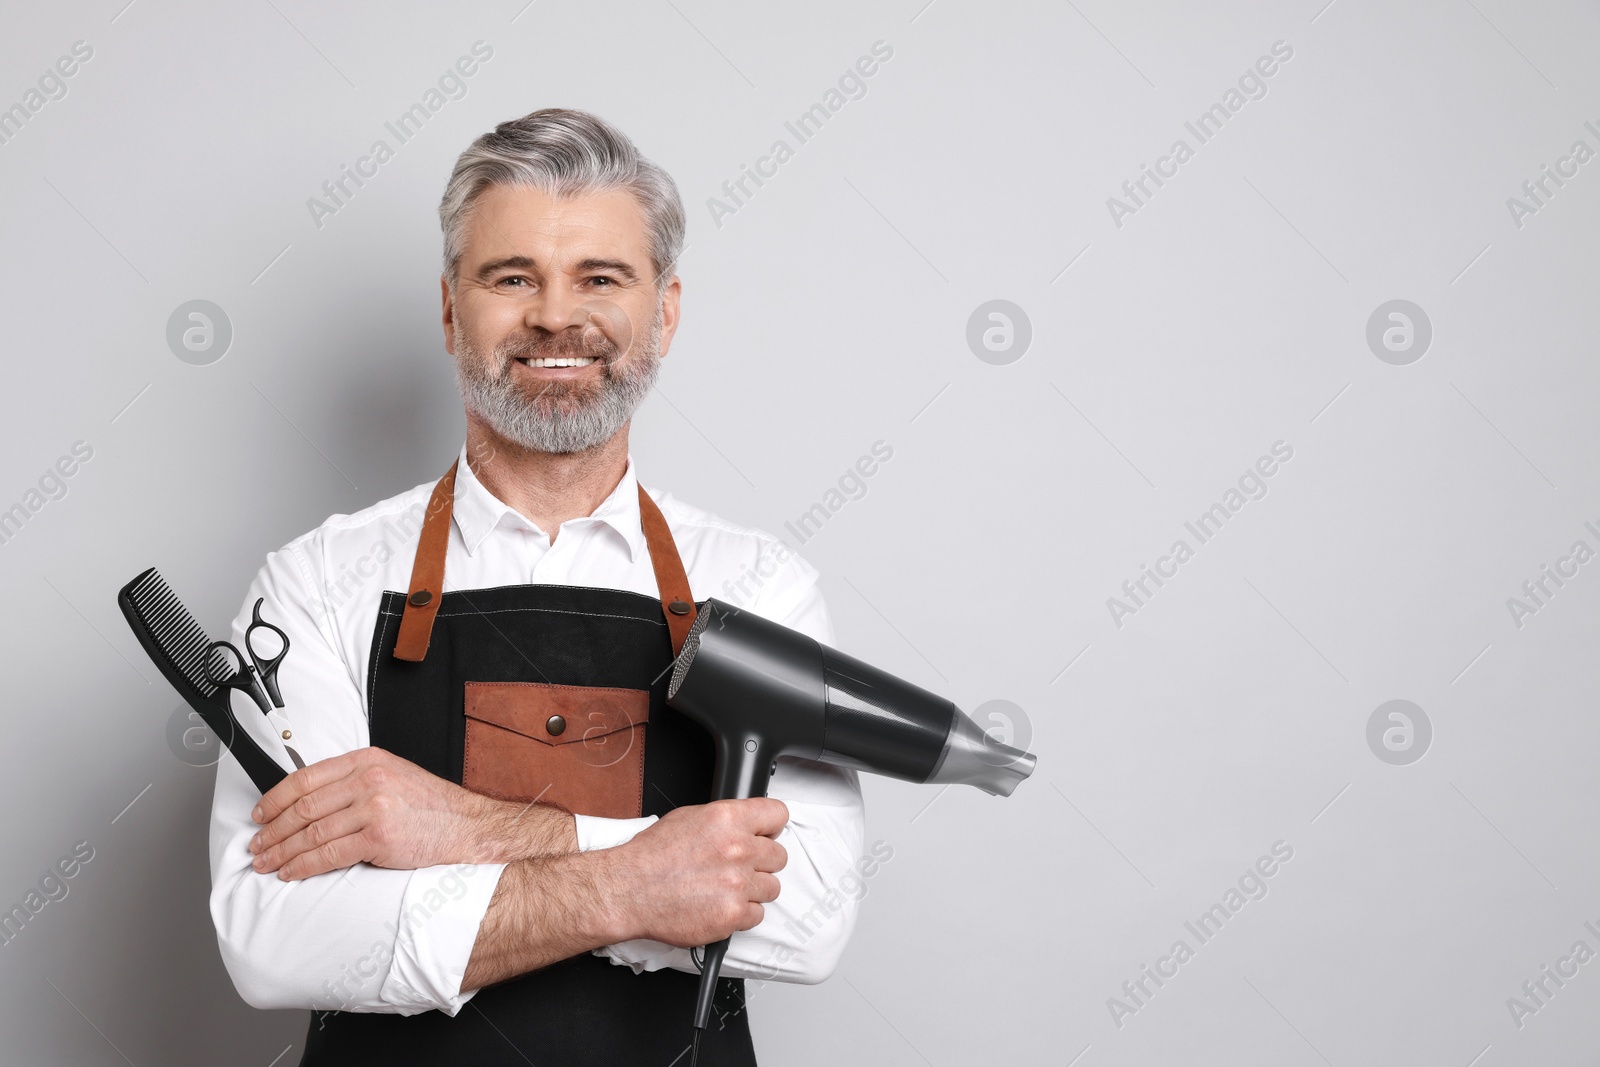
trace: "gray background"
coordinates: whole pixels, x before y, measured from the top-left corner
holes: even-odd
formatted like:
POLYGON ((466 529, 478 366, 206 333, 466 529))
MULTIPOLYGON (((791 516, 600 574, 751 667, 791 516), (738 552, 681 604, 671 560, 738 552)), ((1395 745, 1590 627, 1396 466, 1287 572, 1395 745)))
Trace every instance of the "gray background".
POLYGON ((1600 961, 1590 962, 1519 1030, 1505 1001, 1600 923, 1595 702, 1600 562, 1590 562, 1519 629, 1505 601, 1600 522, 1594 303, 1600 160, 1591 161, 1519 229, 1505 201, 1600 122, 1600 17, 1593 3, 1438 2, 898 4, 560 3, 105 2, 2 12, 0 106, 10 106, 78 39, 95 54, 0 152, 6 417, 0 424, 0 509, 15 503, 80 438, 95 455, 2 549, 8 771, 0 780, 0 902, 9 908, 80 839, 96 856, 0 955, 4 1059, 23 1064, 285 1064, 299 1059, 304 1013, 253 1011, 231 989, 206 910, 205 827, 213 772, 176 759, 164 730, 178 703, 129 635, 112 601, 117 586, 152 563, 219 633, 265 553, 312 526, 438 475, 458 445, 463 425, 439 331, 437 200, 454 157, 480 131, 541 106, 586 107, 617 123, 678 179, 690 217, 682 331, 633 432, 645 480, 731 519, 780 533, 880 439, 895 455, 800 551, 822 571, 841 646, 972 707, 1008 699, 1023 713, 990 721, 1038 751, 1038 772, 1009 799, 868 780, 869 834, 895 851, 869 884, 860 925, 839 972, 823 986, 762 988, 751 1000, 764 1064, 1575 1064, 1595 1061, 1600 961), (495 55, 338 214, 314 226, 305 203, 480 38, 495 55), (1134 616, 1115 626, 1105 601, 1159 556, 1278 439, 1294 458, 1134 616), (1105 200, 1156 158, 1279 39, 1294 57, 1133 216, 1114 226, 1105 200), (720 228, 706 204, 881 38, 894 58, 720 228), (167 316, 190 299, 214 300, 232 320, 232 349, 209 367, 181 363, 165 343, 167 316), (1417 302, 1435 330, 1423 359, 1394 367, 1368 349, 1367 318, 1392 298, 1417 302), (1414 700, 1434 727, 1425 758, 1395 767, 1367 747, 1367 718, 1389 699, 1414 700), (1034 337, 1022 359, 992 366, 967 347, 968 317, 993 298, 1023 307, 1034 337), (1295 853, 1209 945, 1184 930, 1278 840, 1295 853), (1182 937, 1196 956, 1119 1028, 1106 1001, 1182 937))

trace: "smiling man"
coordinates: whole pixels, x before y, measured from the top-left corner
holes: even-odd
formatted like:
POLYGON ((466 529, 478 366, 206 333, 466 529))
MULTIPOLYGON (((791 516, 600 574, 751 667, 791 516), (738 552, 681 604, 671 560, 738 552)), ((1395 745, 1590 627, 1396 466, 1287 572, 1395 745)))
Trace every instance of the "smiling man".
POLYGON ((321 526, 268 556, 233 627, 238 644, 257 607, 290 636, 279 678, 285 709, 245 719, 265 747, 305 765, 261 798, 231 754, 220 760, 211 826, 212 913, 226 967, 244 999, 260 1008, 314 1008, 303 1064, 685 1064, 698 971, 692 948, 733 935, 700 1063, 754 1064, 743 979, 819 982, 832 971, 855 923, 848 883, 863 846, 863 809, 854 771, 782 758, 766 798, 709 803, 713 744, 705 731, 664 705, 668 668, 696 614, 695 593, 726 592, 731 603, 832 643, 815 570, 768 535, 727 522, 640 483, 627 441, 631 418, 651 388, 678 326, 684 215, 674 181, 607 122, 578 111, 547 109, 499 126, 460 156, 443 197, 442 327, 466 409, 466 442, 445 477, 321 526), (731 582, 775 554, 784 562, 747 593, 731 582))

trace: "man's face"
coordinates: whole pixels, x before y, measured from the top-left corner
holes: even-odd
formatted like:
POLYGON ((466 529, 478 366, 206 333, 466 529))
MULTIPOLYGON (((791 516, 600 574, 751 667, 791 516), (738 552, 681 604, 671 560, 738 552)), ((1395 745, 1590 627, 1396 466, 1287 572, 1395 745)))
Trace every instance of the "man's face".
POLYGON ((645 216, 632 195, 622 189, 557 200, 534 188, 493 185, 469 209, 454 289, 442 280, 446 349, 456 357, 457 375, 467 408, 502 436, 533 450, 565 453, 581 451, 606 442, 624 427, 650 388, 677 325, 679 285, 676 276, 659 297, 650 260, 645 216))

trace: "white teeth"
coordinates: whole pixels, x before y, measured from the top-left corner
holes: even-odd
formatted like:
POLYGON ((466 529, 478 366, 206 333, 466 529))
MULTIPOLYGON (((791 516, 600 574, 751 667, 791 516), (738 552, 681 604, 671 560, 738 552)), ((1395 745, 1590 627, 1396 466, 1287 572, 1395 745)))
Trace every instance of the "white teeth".
POLYGON ((527 365, 538 368, 575 367, 588 366, 594 362, 596 357, 580 356, 582 357, 564 357, 532 358, 524 360, 527 365))

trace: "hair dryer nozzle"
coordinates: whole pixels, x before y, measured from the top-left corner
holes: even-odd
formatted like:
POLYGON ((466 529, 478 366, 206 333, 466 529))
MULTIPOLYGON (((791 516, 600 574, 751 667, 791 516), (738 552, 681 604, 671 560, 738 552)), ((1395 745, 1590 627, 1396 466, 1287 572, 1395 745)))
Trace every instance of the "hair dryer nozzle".
POLYGON ((962 784, 974 786, 993 795, 1009 796, 1020 782, 1030 776, 1036 766, 1036 756, 997 741, 985 732, 969 717, 957 709, 939 762, 926 780, 929 784, 962 784))

